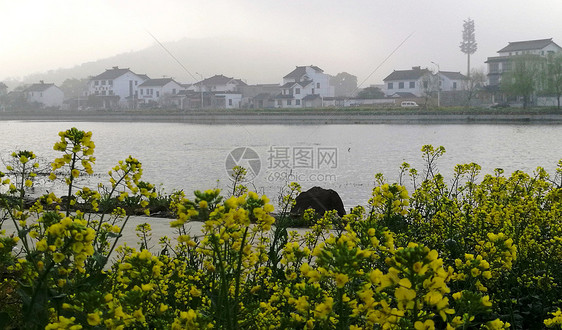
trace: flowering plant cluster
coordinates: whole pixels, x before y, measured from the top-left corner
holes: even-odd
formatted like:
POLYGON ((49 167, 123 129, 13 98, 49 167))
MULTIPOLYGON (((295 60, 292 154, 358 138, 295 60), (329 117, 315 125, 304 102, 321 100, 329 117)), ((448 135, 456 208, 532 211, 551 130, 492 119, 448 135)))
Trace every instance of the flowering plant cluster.
MULTIPOLYGON (((62 132, 54 148, 64 154, 53 162, 51 180, 61 177, 69 190, 63 198, 49 192, 30 205, 23 203, 26 192, 34 186, 36 157, 30 150, 12 153, 13 165, 0 174, 0 328, 79 329, 83 328, 150 329, 459 329, 478 328, 487 329, 556 327, 562 325, 562 160, 553 179, 540 167, 532 176, 518 171, 507 177, 499 169, 477 182, 480 168, 477 164, 458 165, 450 185, 436 170, 435 163, 446 150, 424 145, 422 153, 427 165, 422 174, 403 163, 399 183, 389 183, 379 174, 368 207, 354 207, 349 214, 340 218, 335 211, 318 216, 309 211, 302 216, 309 229, 298 232, 288 227, 289 211, 301 186, 291 183, 285 196, 280 199, 280 211, 274 218, 270 200, 235 184, 231 196, 223 196, 219 190, 196 191, 191 199, 181 191, 173 193, 170 204, 176 216, 170 223, 178 238, 159 237, 159 249, 150 248, 151 231, 148 223, 137 227, 140 249, 118 244, 129 215, 122 207, 100 210, 100 191, 86 187, 78 187, 75 179, 92 173, 94 146, 90 133, 72 129, 62 132), (189 225, 194 221, 203 222, 202 236, 191 234, 189 225), (7 233, 1 226, 8 220, 16 230, 7 233), (72 213, 72 206, 78 202, 89 207, 72 213), (411 195, 402 182, 408 178, 413 187, 411 195)), ((130 156, 108 172, 109 184, 98 189, 122 201, 135 200, 143 209, 154 196, 153 186, 141 181, 142 164, 130 156)))

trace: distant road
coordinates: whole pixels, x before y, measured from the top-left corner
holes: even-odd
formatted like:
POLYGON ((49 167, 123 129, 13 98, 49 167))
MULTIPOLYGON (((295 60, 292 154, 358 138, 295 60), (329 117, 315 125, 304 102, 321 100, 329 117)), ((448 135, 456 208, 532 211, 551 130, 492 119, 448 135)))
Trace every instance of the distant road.
POLYGON ((518 123, 541 124, 562 124, 562 111, 554 109, 530 109, 526 110, 514 108, 512 109, 436 110, 402 110, 344 109, 279 109, 251 110, 239 109, 233 110, 181 111, 153 110, 121 111, 54 111, 44 112, 40 111, 32 112, 25 111, 17 112, 0 112, 0 120, 65 121, 106 122, 179 122, 201 124, 282 124, 298 125, 339 124, 478 124, 509 124, 518 123))

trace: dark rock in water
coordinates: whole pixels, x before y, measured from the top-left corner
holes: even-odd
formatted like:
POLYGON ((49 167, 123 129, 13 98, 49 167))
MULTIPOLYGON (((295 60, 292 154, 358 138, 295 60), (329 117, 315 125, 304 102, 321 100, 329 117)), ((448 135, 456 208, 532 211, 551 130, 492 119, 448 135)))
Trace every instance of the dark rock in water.
POLYGON ((331 189, 324 189, 320 187, 314 187, 296 197, 296 205, 292 208, 291 213, 296 216, 302 216, 306 209, 314 209, 318 215, 323 216, 326 211, 336 210, 339 216, 342 217, 346 214, 343 203, 338 193, 331 189))

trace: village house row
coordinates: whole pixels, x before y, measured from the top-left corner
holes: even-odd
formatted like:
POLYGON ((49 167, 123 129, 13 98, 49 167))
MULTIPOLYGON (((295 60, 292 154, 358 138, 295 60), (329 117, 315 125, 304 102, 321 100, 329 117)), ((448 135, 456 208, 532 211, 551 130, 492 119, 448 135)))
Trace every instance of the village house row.
MULTIPOLYGON (((162 78, 152 79, 146 75, 137 73, 128 68, 113 67, 89 79, 82 97, 65 99, 62 90, 54 84, 41 81, 18 93, 29 103, 33 103, 43 108, 70 109, 132 109, 157 108, 200 109, 275 108, 313 108, 331 106, 343 107, 369 104, 394 105, 406 100, 411 101, 437 97, 442 105, 462 105, 463 97, 468 85, 467 77, 459 72, 437 70, 436 72, 420 66, 415 66, 408 70, 395 70, 384 79, 380 89, 384 94, 384 98, 362 99, 356 97, 357 88, 348 89, 346 93, 338 92, 332 82, 332 76, 327 74, 318 66, 310 65, 297 67, 282 78, 282 84, 266 84, 248 85, 243 80, 222 75, 216 75, 192 84, 183 84, 171 78, 162 78)), ((550 39, 543 39, 519 42, 511 42, 505 47, 498 51, 498 56, 488 58, 486 62, 488 66, 487 81, 480 89, 488 97, 480 97, 480 102, 493 102, 499 88, 502 74, 510 70, 513 59, 520 55, 533 55, 542 57, 561 52, 562 48, 550 39)), ((7 100, 14 91, 8 93, 6 85, 0 82, 0 96, 7 100)))

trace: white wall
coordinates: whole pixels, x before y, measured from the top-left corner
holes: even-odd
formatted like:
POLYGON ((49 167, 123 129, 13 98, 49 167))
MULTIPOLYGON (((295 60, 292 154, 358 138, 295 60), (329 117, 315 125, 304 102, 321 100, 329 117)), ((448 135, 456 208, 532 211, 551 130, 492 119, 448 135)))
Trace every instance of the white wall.
POLYGON ((64 97, 64 93, 56 86, 52 86, 41 92, 36 91, 32 92, 28 92, 27 101, 31 103, 35 102, 43 104, 46 107, 58 107, 62 106, 64 97))
POLYGON ((102 80, 98 80, 98 85, 95 84, 95 80, 90 80, 88 87, 88 95, 98 95, 116 95, 120 97, 119 102, 121 106, 125 106, 129 103, 126 98, 131 95, 129 85, 132 81, 132 95, 135 95, 138 89, 138 85, 145 81, 144 79, 129 71, 122 75, 112 80, 112 85, 109 84, 109 80, 105 80, 105 85, 101 84, 104 82, 102 80))
MULTIPOLYGON (((411 93, 419 97, 422 95, 425 89, 423 86, 423 78, 416 80, 403 80, 389 81, 385 82, 383 91, 387 97, 388 96, 392 95, 397 92, 411 93), (389 90, 389 83, 393 83, 393 88, 389 90), (410 82, 414 82, 414 86, 412 89, 410 86, 410 82), (403 88, 400 88, 400 83, 403 83, 403 88)), ((427 82, 430 84, 432 82, 427 82)))
POLYGON ((307 86, 307 88, 313 88, 315 93, 312 93, 312 89, 310 94, 319 94, 320 96, 325 97, 335 97, 335 91, 334 86, 330 86, 330 78, 327 74, 319 72, 310 67, 306 67, 306 71, 308 76, 313 80, 313 86, 311 87, 307 86))
POLYGON ((159 102, 160 98, 161 98, 165 95, 170 95, 177 94, 178 92, 184 90, 182 86, 175 82, 171 81, 163 86, 154 86, 138 87, 138 99, 146 102, 151 101, 159 102), (152 94, 149 94, 149 90, 152 90, 152 94), (175 93, 173 92, 175 88, 175 93))

